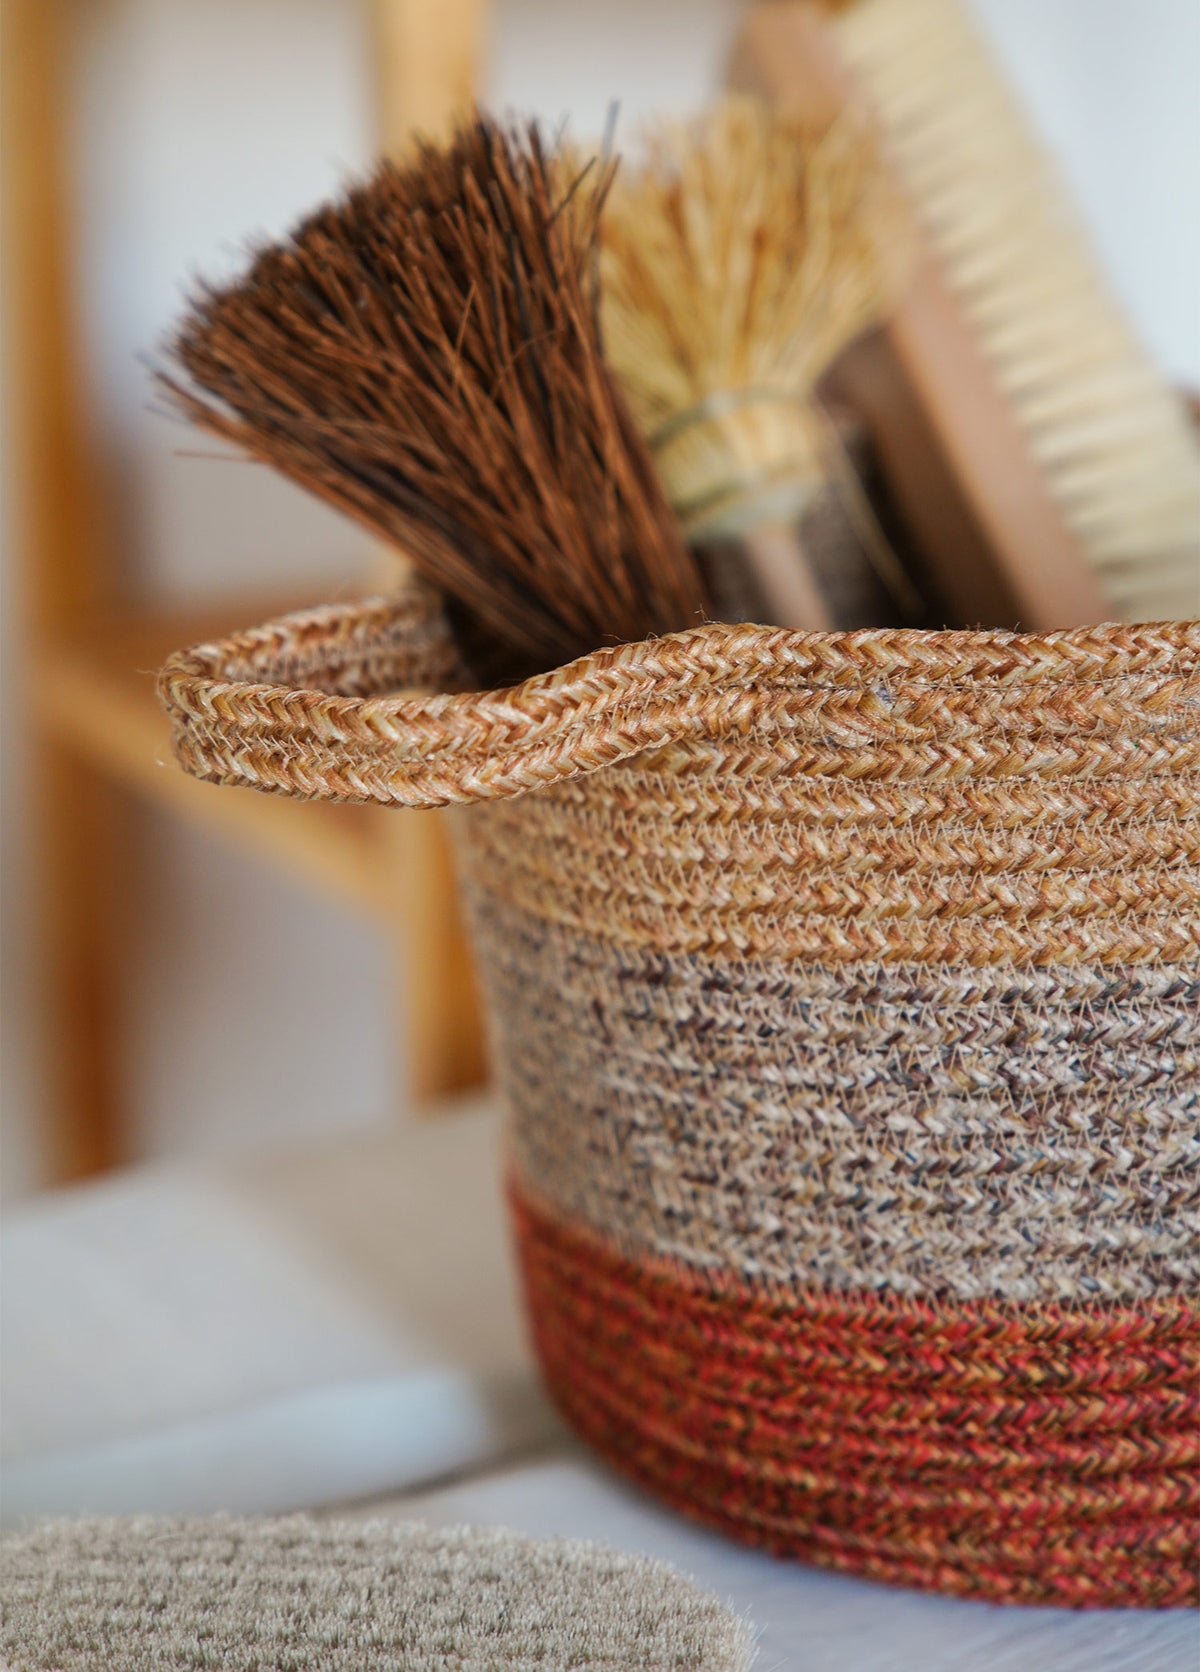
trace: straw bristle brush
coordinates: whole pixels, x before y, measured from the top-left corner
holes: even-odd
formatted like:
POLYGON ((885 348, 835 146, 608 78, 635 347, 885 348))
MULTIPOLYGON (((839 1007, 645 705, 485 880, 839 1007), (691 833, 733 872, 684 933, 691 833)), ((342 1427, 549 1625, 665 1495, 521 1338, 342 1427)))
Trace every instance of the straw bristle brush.
POLYGON ((833 624, 796 539, 795 522, 831 474, 832 430, 814 398, 817 383, 845 346, 886 312, 903 265, 904 224, 894 198, 886 192, 872 140, 850 119, 819 132, 750 98, 729 98, 695 121, 651 128, 637 162, 622 160, 600 222, 605 348, 650 447, 685 534, 696 547, 736 538, 767 619, 789 626, 819 628, 833 624))
POLYGON ((461 128, 447 147, 421 146, 407 165, 382 162, 368 180, 304 221, 286 240, 259 253, 241 280, 198 296, 171 346, 174 368, 160 380, 185 415, 348 512, 401 548, 450 602, 478 673, 508 678, 546 669, 601 646, 693 625, 708 612, 703 582, 661 488, 652 462, 601 353, 595 273, 595 227, 609 181, 601 168, 568 182, 533 125, 518 131, 480 117, 461 128))

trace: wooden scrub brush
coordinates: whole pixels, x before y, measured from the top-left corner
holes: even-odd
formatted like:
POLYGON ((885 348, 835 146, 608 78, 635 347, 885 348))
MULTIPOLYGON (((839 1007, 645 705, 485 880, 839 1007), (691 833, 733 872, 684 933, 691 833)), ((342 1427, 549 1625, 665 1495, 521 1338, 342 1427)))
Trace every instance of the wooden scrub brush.
MULTIPOLYGON (((637 161, 622 160, 601 220, 602 319, 606 352, 646 438, 687 538, 702 548, 739 540, 762 619, 798 627, 830 627, 829 612, 796 541, 795 523, 844 458, 814 395, 818 382, 845 346, 887 311, 903 261, 904 222, 882 180, 873 141, 850 119, 819 130, 746 98, 730 98, 694 121, 650 128, 637 161)), ((889 548, 881 559, 908 605, 913 595, 889 548)))
POLYGON ((286 240, 261 251, 236 283, 200 293, 175 336, 162 385, 186 416, 339 507, 400 548, 447 599, 476 674, 491 680, 547 669, 598 647, 692 626, 709 611, 702 578, 663 493, 652 461, 601 353, 595 278, 595 230, 610 175, 597 167, 568 182, 533 125, 516 131, 480 116, 461 128, 446 147, 422 144, 404 166, 385 160, 366 181, 306 219, 286 240))
POLYGON ((731 64, 733 85, 772 98, 807 120, 827 120, 849 107, 873 117, 898 183, 912 204, 920 230, 912 281, 878 340, 855 352, 843 369, 843 392, 861 411, 942 593, 960 621, 1041 629, 1090 623, 1116 615, 1131 621, 1200 615, 1200 447, 1183 403, 1152 368, 1104 283, 1058 181, 961 0, 757 0, 747 11, 731 64))

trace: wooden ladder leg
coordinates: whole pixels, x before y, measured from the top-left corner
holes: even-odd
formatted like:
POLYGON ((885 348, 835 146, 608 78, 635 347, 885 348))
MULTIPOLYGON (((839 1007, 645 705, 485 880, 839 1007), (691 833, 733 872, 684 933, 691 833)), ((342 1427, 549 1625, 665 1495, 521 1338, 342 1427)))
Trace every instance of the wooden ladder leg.
MULTIPOLYGON (((382 850, 395 892, 396 958, 403 1005, 403 1037, 408 1099, 419 1106, 482 1084, 487 1076, 482 1024, 444 816, 439 813, 397 812, 383 815, 382 850)), ((474 99, 480 88, 491 0, 371 0, 379 143, 388 153, 401 154, 415 133, 439 139, 474 99)))
POLYGON ((390 153, 401 153, 414 134, 436 139, 444 136, 451 122, 471 105, 480 89, 492 0, 372 0, 374 66, 378 114, 377 129, 380 146, 390 153))
POLYGON ((71 7, 66 0, 5 0, 0 15, 0 102, 9 458, 21 655, 26 664, 31 730, 33 858, 40 871, 37 900, 53 1102, 48 1114, 48 1149, 55 1179, 79 1176, 117 1159, 120 1129, 115 1066, 111 913, 115 792, 105 778, 68 754, 35 698, 43 672, 56 647, 111 600, 116 571, 97 494, 97 471, 87 443, 83 366, 75 320, 72 208, 67 149, 70 80, 66 36, 71 7))
POLYGON ((119 1016, 119 927, 122 905, 124 826, 131 813, 125 797, 111 780, 44 731, 38 740, 35 793, 38 832, 41 840, 39 891, 43 944, 40 948, 50 1048, 48 1159, 53 1180, 61 1183, 103 1170, 121 1161, 124 1133, 119 1016))
POLYGON ((395 891, 395 945, 403 1007, 403 1045, 408 1101, 418 1109, 452 1094, 468 1091, 486 1082, 487 1068, 480 1007, 444 813, 401 810, 383 813, 383 853, 395 891))

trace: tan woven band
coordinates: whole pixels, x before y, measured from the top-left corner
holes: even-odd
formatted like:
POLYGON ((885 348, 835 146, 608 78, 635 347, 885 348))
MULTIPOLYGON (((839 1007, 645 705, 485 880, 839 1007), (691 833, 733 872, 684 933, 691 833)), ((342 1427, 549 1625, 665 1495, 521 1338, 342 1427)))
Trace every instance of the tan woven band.
POLYGON ((416 586, 399 598, 317 611, 172 657, 159 680, 179 760, 195 776, 311 798, 428 806, 511 797, 659 749, 646 763, 678 775, 719 764, 733 794, 760 794, 763 779, 812 782, 832 777, 848 788, 905 784, 939 790, 968 782, 1056 785, 1063 794, 1103 776, 1146 779, 1200 771, 1200 744, 1195 725, 1200 688, 1200 623, 1104 627, 1041 635, 893 630, 808 634, 752 626, 713 626, 596 653, 507 692, 420 695, 413 688, 451 693, 463 678, 429 595, 416 586))
POLYGON ((615 949, 607 939, 557 930, 479 890, 474 921, 507 1098, 514 1113, 513 1159, 523 1186, 567 1224, 586 1224, 634 1258, 650 1252, 787 1286, 1053 1301, 1130 1301, 1200 1290, 1200 969, 964 968, 868 963, 833 968, 793 962, 725 961, 615 949))

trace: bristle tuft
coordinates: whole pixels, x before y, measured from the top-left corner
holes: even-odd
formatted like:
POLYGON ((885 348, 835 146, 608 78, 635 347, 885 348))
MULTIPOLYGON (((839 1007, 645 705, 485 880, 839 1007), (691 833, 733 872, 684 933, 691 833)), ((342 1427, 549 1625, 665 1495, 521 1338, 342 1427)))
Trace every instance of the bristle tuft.
POLYGON ((500 651, 491 664, 514 674, 563 661, 603 645, 694 625, 705 609, 703 585, 660 488, 656 472, 601 355, 594 271, 595 227, 611 172, 596 166, 574 188, 570 214, 562 211, 561 171, 533 125, 515 131, 481 116, 461 128, 448 148, 423 144, 405 166, 382 161, 370 178, 306 219, 286 241, 261 252, 238 282, 199 294, 170 347, 171 368, 159 379, 177 407, 195 422, 270 464, 399 546, 456 605, 472 641, 500 651))
POLYGON ((821 434, 807 408, 816 384, 845 345, 886 312, 907 255, 905 219, 887 186, 873 141, 852 118, 822 132, 746 97, 730 97, 696 122, 659 126, 648 133, 645 158, 619 171, 602 220, 603 322, 607 352, 658 462, 672 501, 693 534, 728 512, 731 495, 774 491, 793 479, 802 485, 820 471, 821 434))
POLYGON ((981 353, 1066 526, 1100 581, 1113 613, 1133 622, 1200 615, 1200 444, 1185 407, 1146 353, 1107 284, 1054 166, 1007 85, 970 6, 959 0, 858 0, 833 26, 839 51, 876 119, 897 178, 910 198, 942 277, 981 353))

